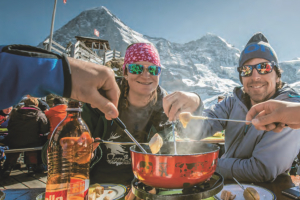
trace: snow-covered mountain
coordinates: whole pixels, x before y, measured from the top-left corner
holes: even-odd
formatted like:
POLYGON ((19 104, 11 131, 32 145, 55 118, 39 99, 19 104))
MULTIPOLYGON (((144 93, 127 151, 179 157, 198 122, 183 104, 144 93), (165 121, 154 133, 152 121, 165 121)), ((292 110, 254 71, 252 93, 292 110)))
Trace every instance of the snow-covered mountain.
MULTIPOLYGON (((101 7, 93 8, 82 12, 76 17, 74 18, 61 28, 56 31, 53 35, 53 40, 64 46, 66 46, 70 41, 74 44, 76 41, 75 36, 92 37, 97 38, 94 34, 94 29, 98 30, 100 34, 100 39, 108 40, 110 45, 111 49, 115 49, 122 52, 123 57, 125 52, 128 45, 135 42, 149 42, 143 38, 143 35, 133 30, 126 25, 118 18, 107 9, 107 8, 103 6, 101 7)), ((42 42, 37 46, 42 47, 42 42)))
MULTIPOLYGON (((53 40, 65 46, 70 42, 75 43, 76 41, 75 36, 95 37, 93 34, 95 27, 100 33, 100 39, 108 40, 111 48, 120 51, 123 56, 128 45, 135 42, 151 42, 156 46, 159 52, 162 64, 164 68, 161 76, 160 83, 168 92, 179 90, 196 92, 200 95, 206 106, 216 103, 217 96, 222 94, 231 93, 234 87, 240 85, 238 74, 236 70, 239 58, 240 50, 236 48, 217 35, 208 34, 195 41, 182 44, 171 42, 163 38, 155 38, 141 34, 133 30, 126 25, 106 8, 104 6, 84 11, 61 28, 54 32, 53 40)), ((300 82, 298 82, 300 75, 300 60, 294 60, 280 63, 281 67, 285 71, 282 77, 283 81, 287 82, 300 89, 300 82)), ((42 43, 38 44, 41 48, 42 43)))

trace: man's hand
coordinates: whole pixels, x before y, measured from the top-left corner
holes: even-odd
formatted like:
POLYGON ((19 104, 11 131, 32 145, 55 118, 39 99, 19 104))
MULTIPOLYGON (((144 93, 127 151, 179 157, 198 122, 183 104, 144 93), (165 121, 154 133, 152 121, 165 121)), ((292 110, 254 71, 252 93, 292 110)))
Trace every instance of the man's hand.
POLYGON ((269 131, 273 130, 275 132, 281 132, 285 127, 285 123, 291 128, 296 129, 300 128, 300 115, 298 114, 300 111, 300 103, 294 103, 274 100, 270 100, 265 102, 254 105, 247 114, 246 120, 251 121, 254 126, 259 130, 264 130, 269 131), (275 122, 279 123, 276 127, 275 122))
POLYGON ((163 98, 163 107, 165 114, 169 117, 169 121, 173 121, 177 119, 179 114, 182 112, 194 112, 199 106, 201 101, 199 97, 199 96, 194 93, 187 92, 183 92, 179 91, 180 92, 175 92, 163 98))
POLYGON ((89 62, 78 60, 72 58, 68 58, 69 64, 70 62, 72 81, 72 89, 71 98, 81 101, 85 102, 90 103, 92 107, 95 107, 102 111, 105 115, 106 119, 111 120, 112 118, 116 118, 119 114, 117 109, 120 92, 119 88, 115 80, 115 76, 113 70, 105 66, 99 65, 89 62), (98 90, 103 91, 104 96, 101 95, 98 90))

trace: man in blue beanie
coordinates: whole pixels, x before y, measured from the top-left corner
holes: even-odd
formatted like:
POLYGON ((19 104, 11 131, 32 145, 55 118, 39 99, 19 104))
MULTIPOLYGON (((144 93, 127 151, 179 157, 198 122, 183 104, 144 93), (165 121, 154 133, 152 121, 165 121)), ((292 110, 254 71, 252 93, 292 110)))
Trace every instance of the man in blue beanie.
MULTIPOLYGON (((272 131, 257 130, 252 124, 249 125, 242 123, 208 120, 201 121, 201 127, 196 139, 210 136, 219 131, 225 130, 226 134, 225 141, 225 152, 218 162, 216 171, 222 174, 225 179, 232 179, 234 176, 238 181, 261 182, 272 181, 276 179, 278 175, 285 173, 289 170, 295 157, 296 157, 300 149, 300 130, 295 130, 288 128, 283 129, 282 133, 277 134, 272 131)), ((248 111, 252 106, 270 99, 292 102, 300 102, 300 99, 296 91, 281 81, 281 72, 276 54, 266 38, 262 33, 256 33, 249 41, 241 53, 238 68, 239 76, 243 87, 236 87, 231 96, 226 96, 224 100, 209 109, 204 110, 204 116, 215 118, 238 119, 245 120, 248 111)))

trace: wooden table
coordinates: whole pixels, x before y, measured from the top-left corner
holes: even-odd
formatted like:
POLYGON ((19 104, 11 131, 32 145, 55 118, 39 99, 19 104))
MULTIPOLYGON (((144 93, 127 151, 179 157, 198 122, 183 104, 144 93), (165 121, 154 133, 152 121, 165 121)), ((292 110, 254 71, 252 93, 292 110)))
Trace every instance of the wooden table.
MULTIPOLYGON (((291 179, 289 175, 281 175, 277 177, 277 178, 274 182, 268 183, 254 183, 254 185, 257 185, 265 188, 270 190, 276 194, 277 200, 292 200, 292 198, 286 196, 281 193, 282 190, 290 188, 294 186, 291 179)), ((35 197, 39 194, 43 192, 45 192, 45 188, 29 188, 25 189, 7 189, 2 192, 6 192, 6 199, 13 200, 13 199, 24 200, 31 199, 29 200, 35 199, 35 197)), ((232 180, 225 180, 225 184, 237 184, 232 180)), ((246 182, 241 182, 247 184, 252 184, 248 182, 246 182)))
MULTIPOLYGON (((31 175, 29 176, 25 167, 23 164, 21 170, 13 170, 10 177, 5 179, 0 178, 0 188, 6 195, 5 199, 12 200, 16 199, 19 200, 35 200, 36 196, 41 193, 45 192, 46 180, 46 173, 37 174, 34 176, 31 175)), ((253 183, 255 185, 263 187, 270 190, 276 194, 277 200, 292 200, 292 198, 282 195, 281 191, 288 188, 295 187, 290 176, 286 174, 278 176, 274 182, 262 183, 253 183)), ((225 180, 225 184, 237 184, 232 180, 225 180)), ((252 183, 247 182, 241 182, 248 185, 252 183)))
POLYGON ((26 166, 22 163, 21 164, 21 169, 13 170, 11 173, 10 177, 6 178, 4 178, 0 177, 0 190, 2 190, 5 194, 6 195, 5 200, 35 200, 37 195, 45 191, 47 177, 47 173, 38 173, 34 175, 29 175, 27 172, 26 166))
MULTIPOLYGON (((292 181, 291 177, 289 175, 285 174, 286 175, 282 175, 278 176, 274 182, 262 183, 252 183, 255 185, 263 187, 270 190, 276 194, 277 200, 291 200, 293 199, 289 197, 282 194, 281 191, 295 186, 292 181)), ((237 183, 233 180, 225 180, 225 184, 235 184, 237 183)), ((251 182, 240 182, 246 184, 251 184, 251 182)))
POLYGON ((10 200, 35 200, 37 196, 41 193, 45 192, 45 188, 30 188, 26 189, 11 189, 3 191, 6 195, 5 200, 7 199, 10 200))

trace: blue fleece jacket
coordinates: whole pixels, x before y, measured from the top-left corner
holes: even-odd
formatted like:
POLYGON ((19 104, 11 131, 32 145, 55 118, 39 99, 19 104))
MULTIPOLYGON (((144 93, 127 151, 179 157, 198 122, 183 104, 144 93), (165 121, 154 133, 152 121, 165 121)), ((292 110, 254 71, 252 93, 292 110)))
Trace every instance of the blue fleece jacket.
POLYGON ((67 59, 63 54, 63 56, 35 47, 24 45, 9 45, 7 46, 0 46, 0 109, 4 109, 8 107, 16 104, 21 100, 23 96, 29 94, 36 97, 42 97, 52 93, 69 98, 71 93, 71 74, 69 64, 67 59))

